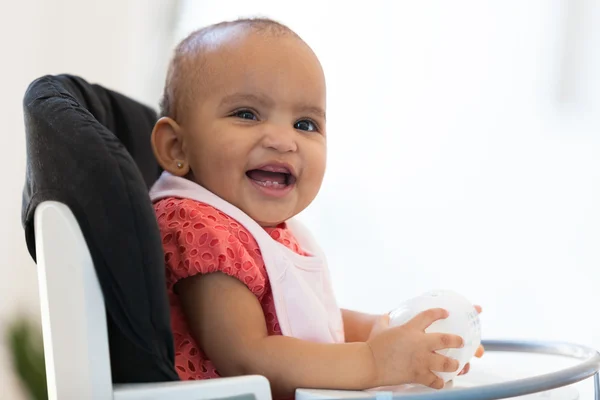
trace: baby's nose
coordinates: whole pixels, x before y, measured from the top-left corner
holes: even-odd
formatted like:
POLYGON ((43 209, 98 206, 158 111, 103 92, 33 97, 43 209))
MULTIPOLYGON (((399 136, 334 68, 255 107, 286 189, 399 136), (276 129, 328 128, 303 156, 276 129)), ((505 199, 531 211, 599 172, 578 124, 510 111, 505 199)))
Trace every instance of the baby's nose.
POLYGON ((274 126, 265 130, 265 134, 263 140, 263 146, 280 152, 293 152, 297 151, 297 132, 291 127, 274 126))

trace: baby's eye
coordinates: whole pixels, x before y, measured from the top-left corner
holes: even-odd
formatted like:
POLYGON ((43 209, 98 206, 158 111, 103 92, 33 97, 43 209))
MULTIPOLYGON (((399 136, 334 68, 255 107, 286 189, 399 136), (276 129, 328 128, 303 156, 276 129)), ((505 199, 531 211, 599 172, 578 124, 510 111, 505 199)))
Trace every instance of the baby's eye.
POLYGON ((237 111, 232 115, 238 118, 250 120, 257 120, 257 118, 255 114, 251 111, 247 110, 241 110, 237 111))
POLYGON ((315 123, 310 120, 300 120, 294 124, 294 129, 305 131, 311 131, 309 132, 317 131, 317 128, 315 123))

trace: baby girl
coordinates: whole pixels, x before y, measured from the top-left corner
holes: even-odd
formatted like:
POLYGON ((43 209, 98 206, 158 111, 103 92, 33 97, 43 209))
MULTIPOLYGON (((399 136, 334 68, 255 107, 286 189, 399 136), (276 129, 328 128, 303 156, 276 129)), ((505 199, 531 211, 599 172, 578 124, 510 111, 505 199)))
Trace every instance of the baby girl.
POLYGON ((325 257, 311 235, 294 217, 308 206, 319 192, 326 166, 326 90, 324 74, 319 61, 308 45, 288 27, 268 19, 247 19, 221 23, 194 32, 177 46, 166 80, 161 118, 152 132, 152 143, 156 158, 165 171, 150 192, 162 235, 176 356, 176 370, 183 380, 254 374, 268 377, 275 397, 292 397, 297 387, 360 390, 378 386, 417 383, 440 389, 444 382, 431 371, 456 372, 459 363, 435 352, 440 349, 461 347, 463 342, 459 336, 423 332, 430 324, 447 316, 445 309, 430 309, 400 327, 388 328, 388 317, 340 309, 334 296, 325 257))

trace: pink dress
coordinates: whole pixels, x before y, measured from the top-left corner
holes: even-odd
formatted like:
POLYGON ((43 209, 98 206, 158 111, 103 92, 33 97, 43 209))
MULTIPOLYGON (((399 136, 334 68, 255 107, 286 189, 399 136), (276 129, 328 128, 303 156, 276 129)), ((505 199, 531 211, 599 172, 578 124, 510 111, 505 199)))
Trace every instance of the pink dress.
MULTIPOLYGON (((258 244, 250 233, 232 218, 213 207, 195 200, 174 198, 164 198, 154 204, 162 239, 165 256, 167 286, 170 305, 171 321, 175 345, 175 366, 181 380, 193 380, 215 378, 220 376, 214 365, 202 351, 193 338, 184 316, 178 296, 173 292, 173 286, 181 279, 195 275, 222 272, 244 283, 257 298, 263 309, 269 335, 281 335, 272 292, 268 277, 258 244)), ((272 238, 299 255, 306 255, 284 223, 274 228, 266 229, 272 238)))

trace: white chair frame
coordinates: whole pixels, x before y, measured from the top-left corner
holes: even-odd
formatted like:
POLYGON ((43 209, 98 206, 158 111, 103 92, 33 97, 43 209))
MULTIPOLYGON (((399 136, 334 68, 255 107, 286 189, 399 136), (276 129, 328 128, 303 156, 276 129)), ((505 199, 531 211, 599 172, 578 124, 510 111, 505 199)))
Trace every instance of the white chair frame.
POLYGON ((90 253, 80 228, 71 210, 64 204, 57 202, 44 202, 37 207, 35 214, 35 239, 48 392, 50 400, 88 399, 93 400, 149 400, 168 399, 173 400, 242 399, 271 400, 271 392, 268 380, 260 376, 251 376, 194 381, 119 385, 113 385, 112 381, 104 300, 90 253))

